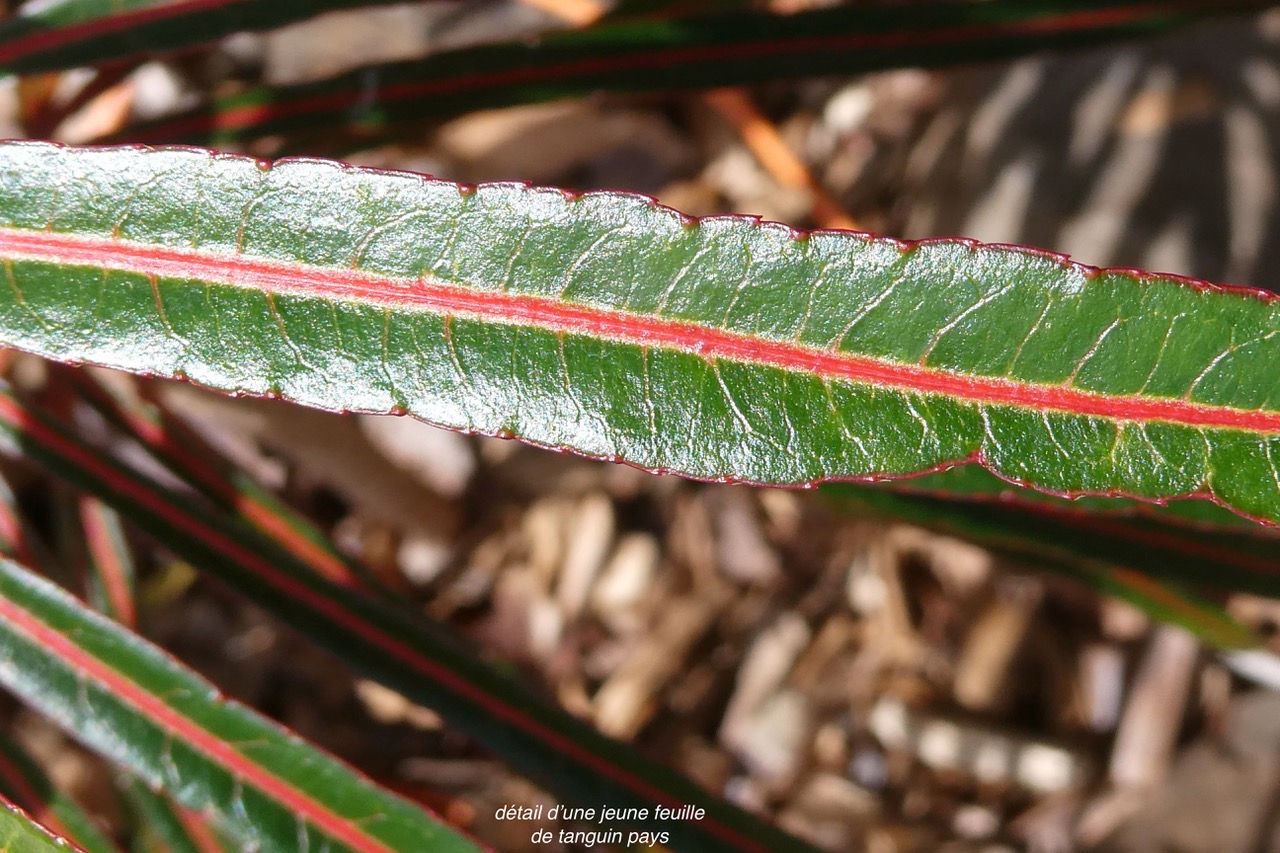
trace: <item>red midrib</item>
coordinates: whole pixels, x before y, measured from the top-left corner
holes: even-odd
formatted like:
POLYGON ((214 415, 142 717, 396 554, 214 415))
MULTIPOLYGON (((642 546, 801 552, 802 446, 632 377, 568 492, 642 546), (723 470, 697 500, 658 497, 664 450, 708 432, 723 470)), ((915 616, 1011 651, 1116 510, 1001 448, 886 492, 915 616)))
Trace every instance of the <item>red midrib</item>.
POLYGON ((91 498, 81 497, 79 501, 79 513, 90 558, 96 565, 94 569, 111 604, 112 617, 125 626, 134 629, 137 621, 133 595, 127 579, 129 571, 121 557, 119 548, 105 515, 107 508, 91 498))
POLYGON ((111 269, 166 278, 230 284, 276 294, 361 302, 381 306, 465 317, 695 353, 703 357, 763 365, 833 379, 881 386, 975 402, 1139 422, 1156 421, 1193 426, 1271 433, 1280 432, 1280 412, 1201 404, 1182 399, 1104 395, 1063 385, 1043 385, 943 371, 914 364, 895 363, 849 353, 818 350, 791 342, 759 338, 678 320, 564 302, 542 297, 476 289, 422 280, 401 279, 355 270, 289 264, 253 257, 156 246, 89 236, 0 228, 0 254, 8 258, 111 269))
POLYGON ((170 734, 186 742, 233 774, 286 806, 325 833, 356 850, 393 852, 389 847, 361 832, 350 822, 248 759, 229 744, 217 738, 123 675, 77 645, 60 632, 41 621, 27 610, 6 598, 0 597, 0 617, 11 627, 64 661, 80 673, 104 686, 118 699, 128 704, 170 734))

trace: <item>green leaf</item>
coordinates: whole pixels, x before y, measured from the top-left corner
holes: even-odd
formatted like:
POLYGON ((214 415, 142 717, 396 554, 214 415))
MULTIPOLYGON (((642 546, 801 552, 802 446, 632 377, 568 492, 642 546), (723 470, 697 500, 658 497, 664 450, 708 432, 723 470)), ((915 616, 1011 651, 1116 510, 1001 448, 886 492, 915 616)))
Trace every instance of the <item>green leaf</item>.
POLYGON ((890 488, 852 484, 825 485, 822 491, 834 499, 880 515, 899 519, 943 533, 966 539, 1005 554, 1050 563, 1055 567, 1119 567, 1158 579, 1224 590, 1245 591, 1269 597, 1280 597, 1280 537, 1227 528, 1210 530, 1144 517, 1123 518, 1080 512, 1064 512, 1045 505, 958 500, 899 492, 890 488))
POLYGON ((174 3, 164 0, 57 0, 53 2, 31 3, 0 23, 0 72, 21 74, 95 64, 135 56, 174 51, 238 32, 270 29, 330 11, 376 5, 377 0, 189 0, 174 3))
POLYGON ((87 403, 108 421, 138 443, 177 476, 186 481, 213 502, 237 515, 307 563, 322 576, 339 583, 376 589, 379 583, 366 568, 342 557, 321 531, 248 475, 223 460, 215 450, 183 423, 156 406, 128 399, 81 370, 67 370, 62 375, 87 403))
POLYGON ((0 793, 8 800, 39 820, 42 826, 76 844, 87 853, 113 853, 118 850, 87 812, 67 794, 57 789, 32 757, 6 736, 0 736, 0 793))
POLYGON ((147 642, 86 607, 60 589, 8 560, 0 562, 0 683, 89 746, 194 809, 212 809, 227 830, 238 835, 244 844, 282 850, 319 847, 355 851, 479 850, 475 845, 411 804, 383 790, 256 713, 220 696, 214 687, 147 642))
POLYGON ((455 429, 501 435, 698 478, 780 484, 907 476, 974 459, 1007 478, 1044 491, 1162 499, 1195 494, 1272 523, 1280 521, 1280 477, 1273 461, 1280 424, 1280 343, 1277 301, 1261 292, 1214 287, 1168 276, 1084 267, 1042 252, 951 240, 910 244, 848 232, 802 232, 733 216, 693 221, 640 196, 605 191, 578 196, 506 183, 470 188, 432 179, 303 160, 267 164, 193 150, 67 149, 43 144, 0 145, 0 253, 9 287, 0 287, 0 341, 53 358, 175 377, 238 394, 278 395, 325 409, 407 413, 455 429))
POLYGON ((1202 596, 1198 588, 1246 590, 1271 597, 1280 597, 1280 538, 1272 528, 1231 526, 1215 529, 1190 526, 1177 516, 1161 519, 1145 514, 1124 518, 1067 507, 1061 499, 1029 500, 975 500, 961 491, 960 497, 904 491, 900 485, 830 484, 821 491, 839 506, 910 523, 947 535, 961 537, 1029 567, 1064 574, 1104 594, 1123 599, 1157 619, 1183 626, 1212 646, 1223 649, 1255 648, 1262 642, 1259 635, 1230 616, 1220 605, 1202 596))
POLYGON ((66 839, 54 834, 44 827, 30 819, 20 808, 0 797, 0 851, 7 853, 77 853, 81 850, 66 839))
POLYGON ((565 801, 585 806, 611 805, 649 809, 649 819, 632 825, 656 832, 669 831, 671 847, 684 851, 813 852, 813 848, 710 794, 669 768, 648 759, 632 747, 606 737, 480 661, 450 630, 356 588, 334 584, 289 550, 242 521, 226 517, 211 506, 156 481, 78 441, 40 411, 25 406, 4 390, 0 395, 0 439, 72 484, 104 500, 182 559, 218 577, 360 671, 421 704, 434 708, 453 725, 493 750, 518 771, 549 787, 565 801), (704 818, 691 821, 654 820, 656 806, 678 810, 689 803, 706 809, 704 818))
POLYGON ((74 540, 77 552, 74 559, 87 583, 89 602, 99 611, 127 627, 136 629, 138 620, 136 600, 136 568, 121 520, 116 512, 96 499, 85 495, 76 495, 66 513, 66 537, 74 540))
POLYGON ((354 125, 364 133, 375 133, 392 123, 453 116, 471 110, 606 91, 658 92, 750 84, 823 75, 846 75, 902 66, 943 66, 1008 58, 1046 49, 1094 45, 1119 38, 1154 33, 1214 16, 1264 9, 1269 3, 1252 0, 1145 3, 1087 0, 935 2, 886 5, 851 4, 785 15, 736 13, 604 25, 550 35, 540 40, 467 48, 413 60, 362 68, 329 80, 286 87, 258 87, 223 97, 179 116, 124 130, 118 140, 223 144, 242 138, 316 130, 331 138, 334 126, 354 125))
POLYGON ((1256 648, 1264 642, 1260 635, 1235 619, 1220 605, 1204 598, 1184 584, 1163 580, 1116 566, 1092 566, 1086 565, 1046 565, 1046 567, 1075 577, 1106 595, 1124 600, 1158 620, 1178 625, 1193 633, 1209 646, 1225 650, 1238 650, 1256 648))

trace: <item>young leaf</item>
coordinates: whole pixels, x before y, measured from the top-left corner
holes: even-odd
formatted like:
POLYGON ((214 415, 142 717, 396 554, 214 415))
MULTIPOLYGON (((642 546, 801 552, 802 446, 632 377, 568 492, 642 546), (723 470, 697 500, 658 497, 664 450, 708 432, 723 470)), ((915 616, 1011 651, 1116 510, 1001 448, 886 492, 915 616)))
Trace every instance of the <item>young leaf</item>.
POLYGON ((7 799, 38 820, 42 826, 76 844, 87 853, 118 853, 118 849, 95 823, 94 819, 69 796, 56 788, 34 759, 7 737, 0 735, 0 793, 7 799))
POLYGON ((383 790, 251 710, 220 697, 214 687, 141 638, 89 609, 60 589, 9 560, 0 562, 0 682, 96 751, 194 809, 210 809, 244 844, 272 849, 321 848, 354 851, 477 851, 478 847, 411 804, 383 790))
POLYGON ((1261 636, 1235 619, 1219 605, 1203 598, 1185 585, 1156 578, 1117 566, 1051 565, 1045 567, 1072 576, 1106 595, 1121 599, 1161 621, 1178 625, 1190 631, 1209 646, 1224 650, 1239 650, 1256 648, 1263 643, 1261 636))
POLYGON ((70 513, 75 515, 67 520, 71 532, 77 536, 82 552, 78 555, 88 588, 88 600, 99 611, 132 629, 137 629, 136 584, 136 572, 133 559, 121 520, 116 512, 95 498, 84 495, 76 495, 70 513))
POLYGON ((375 5, 369 0, 188 0, 173 3, 160 0, 55 0, 51 2, 28 4, 30 11, 24 9, 0 22, 0 73, 21 74, 103 63, 111 60, 177 50, 237 32, 271 29, 329 11, 375 5))
POLYGON ((368 570, 343 558, 316 527, 247 475, 229 465, 193 431, 158 407, 128 400, 81 370, 68 370, 63 375, 85 401, 107 420, 138 442, 160 462, 215 503, 230 510, 309 564, 321 575, 340 584, 375 588, 377 583, 368 570))
POLYGON ((69 149, 43 144, 0 145, 0 255, 9 287, 0 289, 0 340, 52 358, 188 379, 227 392, 274 395, 337 411, 406 412, 450 428, 500 435, 704 479, 781 484, 907 476, 975 459, 1006 478, 1049 492, 1164 498, 1197 494, 1271 523, 1280 522, 1280 476, 1272 460, 1280 427, 1279 304, 1267 294, 1130 271, 1092 269, 1046 253, 953 240, 910 244, 848 232, 801 232, 734 216, 694 221, 640 196, 605 191, 578 196, 506 183, 470 188, 431 179, 299 159, 269 164, 189 149, 69 149))
POLYGON ((1158 579, 1226 590, 1246 591, 1269 597, 1280 597, 1280 538, 1228 528, 1210 530, 1143 517, 1124 518, 1080 512, 1064 512, 1043 504, 959 500, 900 492, 881 486, 831 484, 822 490, 830 496, 864 509, 978 543, 993 550, 1058 567, 1116 566, 1158 579))
POLYGON ((1185 0, 1173 3, 1121 2, 1114 0, 991 0, 979 3, 935 2, 886 5, 845 4, 787 15, 737 12, 661 21, 610 24, 554 34, 537 41, 473 47, 413 60, 363 68, 329 80, 284 87, 258 87, 222 98, 179 116, 125 130, 124 140, 224 144, 240 137, 269 135, 355 123, 367 131, 398 121, 446 117, 476 109, 607 91, 653 92, 741 85, 820 75, 844 75, 902 66, 943 66, 1019 56, 1039 50, 1099 44, 1114 39, 1157 32, 1213 16, 1265 8, 1261 0, 1185 0))
POLYGON ((683 851, 812 852, 813 848, 701 789, 677 773, 557 709, 479 660, 445 628, 372 596, 327 580, 306 562, 243 521, 232 519, 82 444, 39 411, 24 406, 6 391, 0 392, 0 434, 6 443, 74 485, 99 497, 183 559, 221 579, 363 673, 436 710, 453 725, 492 749, 517 770, 545 784, 569 803, 647 808, 651 820, 636 823, 652 831, 670 831, 672 846, 683 851), (653 820, 656 805, 677 810, 690 803, 706 810, 702 819, 690 822, 653 820))

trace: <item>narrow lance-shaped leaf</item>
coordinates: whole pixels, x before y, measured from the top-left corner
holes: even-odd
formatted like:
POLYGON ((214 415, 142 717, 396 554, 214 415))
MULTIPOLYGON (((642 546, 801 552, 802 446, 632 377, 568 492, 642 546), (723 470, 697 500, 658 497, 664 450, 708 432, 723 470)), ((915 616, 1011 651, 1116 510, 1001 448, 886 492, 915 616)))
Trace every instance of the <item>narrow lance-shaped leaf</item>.
POLYGON ((326 849, 356 851, 474 851, 480 848, 412 805, 383 790, 249 709, 222 698, 214 687, 141 638, 87 608, 65 592, 10 561, 0 559, 0 683, 44 713, 90 747, 195 809, 210 809, 244 844, 272 849, 326 849))
POLYGON ((229 519, 81 443, 39 411, 26 407, 6 392, 0 395, 0 436, 13 447, 77 487, 100 497, 183 559, 220 578, 368 676, 441 713, 453 725, 490 748, 520 772, 546 785, 567 802, 648 809, 649 819, 633 825, 670 833, 673 850, 812 853, 813 848, 710 794, 677 773, 561 711, 477 659, 452 633, 420 616, 324 578, 308 564, 242 521, 229 519), (706 809, 702 820, 687 821, 655 819, 657 806, 676 811, 690 804, 706 809))
MULTIPOLYGON (((962 492, 960 497, 915 492, 899 488, 904 484, 836 484, 823 487, 824 495, 858 513, 864 510, 970 540, 1028 567, 1065 575, 1104 594, 1120 598, 1157 619, 1186 627, 1211 647, 1241 649, 1260 645, 1260 637, 1185 580, 1190 579, 1230 589, 1234 578, 1245 576, 1248 583, 1280 595, 1280 539, 1272 537, 1269 545, 1250 533, 1254 530, 1276 531, 1230 516, 1249 530, 1233 527, 1210 548, 1197 529, 1187 529, 1178 518, 1173 524, 1156 524, 1146 515, 1130 523, 1105 518, 1105 535, 1100 537, 1090 528, 1090 514, 1080 509, 1062 510, 1055 504, 1017 500, 1003 503, 962 492), (1223 578, 1217 568, 1224 563, 1240 574, 1223 578), (1059 522, 1048 528, 1036 527, 1046 519, 1059 522), (977 500, 981 503, 976 515, 968 502, 977 500)), ((1067 502, 1045 496, 1045 501, 1067 502)))
POLYGON ((88 589, 88 601, 98 610, 129 628, 137 628, 136 573, 133 558, 121 520, 116 512, 97 499, 83 494, 73 495, 65 509, 65 536, 75 538, 73 560, 77 563, 88 589))
POLYGON ((836 484, 824 487, 824 492, 839 502, 847 502, 858 507, 981 544, 999 552, 1064 567, 1114 566, 1162 580, 1223 590, 1246 591, 1270 597, 1280 596, 1280 539, 1227 528, 1211 530, 1139 517, 1121 518, 1078 512, 1060 512, 1040 504, 958 500, 899 492, 879 486, 836 484))
POLYGON ((139 443, 177 476, 185 480, 216 503, 230 509, 284 547, 307 562, 322 575, 338 583, 376 588, 377 583, 368 570, 343 558, 318 529, 245 473, 228 464, 193 431, 161 409, 143 402, 128 400, 81 370, 68 370, 63 375, 87 403, 105 418, 139 443))
MULTIPOLYGON (((121 519, 116 512, 97 498, 77 491, 64 496, 61 507, 61 534, 68 559, 78 568, 87 585, 87 601, 93 608, 132 630, 138 631, 137 583, 134 557, 121 519)), ((137 853, 229 853, 233 848, 223 841, 207 816, 178 805, 128 774, 120 773, 115 786, 135 817, 131 847, 137 853)), ((72 387, 97 391, 101 399, 115 401, 106 388, 82 370, 64 369, 54 380, 55 384, 65 378, 78 381, 72 387)), ((73 399, 67 390, 54 396, 56 406, 64 418, 71 414, 73 399)))
POLYGON ((483 46, 357 70, 330 80, 277 88, 260 87, 230 95, 179 116, 124 130, 124 140, 221 144, 237 138, 318 129, 330 134, 335 125, 357 123, 368 133, 392 122, 446 117, 476 109, 587 94, 598 91, 653 92, 740 85, 820 75, 851 74, 902 66, 943 66, 1018 56, 1044 49, 1074 47, 1161 31, 1213 16, 1260 9, 1270 4, 1256 0, 1184 0, 1160 3, 1107 0, 991 0, 979 3, 938 2, 885 5, 853 4, 786 15, 736 13, 608 25, 550 35, 540 41, 483 46))
POLYGON ((1075 577, 1104 594, 1123 600, 1161 621, 1178 625, 1193 633, 1208 646, 1224 650, 1250 649, 1261 645, 1263 641, 1260 635, 1231 616, 1222 605, 1208 600, 1184 584, 1163 580, 1118 566, 1050 565, 1046 567, 1075 577))
POLYGON ((6 853, 84 853, 75 844, 29 818, 17 805, 0 796, 0 849, 6 853))
POLYGON ((127 57, 172 51, 209 41, 232 33, 270 29, 330 11, 376 5, 374 0, 183 0, 58 0, 54 2, 30 3, 16 14, 0 22, 0 73, 27 73, 96 64, 127 57))
POLYGON ((1262 292, 1214 287, 1168 276, 1089 268, 1046 253, 953 240, 911 244, 847 232, 802 232, 733 216, 695 221, 637 195, 602 192, 578 196, 506 183, 468 188, 408 174, 359 170, 307 159, 268 164, 193 150, 70 149, 14 142, 0 148, 0 253, 9 287, 0 289, 0 336, 4 343, 55 358, 189 379, 228 392, 282 396, 320 408, 409 413, 450 428, 500 435, 704 479, 783 484, 907 476, 975 459, 1007 479, 1053 493, 1121 494, 1151 499, 1198 494, 1270 523, 1280 522, 1280 476, 1273 461, 1280 423, 1280 303, 1262 292))
POLYGON ((92 817, 70 796, 56 787, 41 769, 38 763, 19 746, 6 736, 0 735, 0 794, 38 821, 43 827, 76 844, 87 853, 118 853, 118 849, 98 826, 92 817))

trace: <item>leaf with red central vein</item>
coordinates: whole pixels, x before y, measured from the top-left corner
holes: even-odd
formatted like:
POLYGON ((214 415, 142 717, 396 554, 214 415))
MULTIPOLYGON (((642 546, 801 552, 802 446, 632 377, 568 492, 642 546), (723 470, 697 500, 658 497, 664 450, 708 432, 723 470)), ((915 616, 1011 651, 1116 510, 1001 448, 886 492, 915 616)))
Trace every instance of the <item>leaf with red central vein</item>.
POLYGON ((221 698, 215 688, 142 639, 87 608, 60 589, 8 560, 0 562, 0 682, 89 746, 194 809, 209 809, 246 845, 271 849, 325 849, 355 851, 477 851, 478 847, 411 804, 383 790, 249 709, 221 698))
POLYGON ((0 736, 0 792, 3 796, 39 821, 41 825, 78 845, 87 853, 118 853, 119 848, 108 839, 92 818, 69 796, 56 788, 34 759, 7 737, 0 736))
POLYGON ((395 122, 447 117, 475 109, 588 94, 598 91, 654 92, 739 85, 819 75, 852 74, 900 66, 942 66, 1012 57, 1046 49, 1075 47, 1157 32, 1210 17, 1265 8, 1269 3, 1250 0, 1181 0, 1161 2, 1102 0, 990 0, 980 3, 936 2, 887 5, 848 4, 785 15, 735 13, 610 25, 552 35, 538 41, 474 47, 413 60, 363 68, 329 80, 280 88, 261 87, 227 96, 182 115, 124 130, 123 139, 151 142, 193 142, 218 145, 240 138, 319 128, 330 136, 334 127, 356 123, 365 132, 395 122))
POLYGON ((31 11, 24 9, 0 22, 0 73, 27 73, 96 64, 127 57, 177 50, 238 32, 270 29, 330 11, 375 5, 366 0, 181 0, 60 0, 51 3, 29 4, 31 11))
MULTIPOLYGON (((1136 513, 1137 506, 1113 510, 1109 519, 1048 496, 1026 497, 1025 490, 1009 501, 993 494, 962 492, 957 496, 901 488, 905 483, 872 485, 834 484, 823 487, 823 494, 857 512, 866 511, 969 540, 1020 564, 1066 575, 1111 596, 1121 598, 1158 619, 1184 626, 1210 645, 1227 650, 1259 646, 1261 638, 1200 593, 1195 587, 1216 587, 1223 590, 1248 589, 1273 597, 1280 595, 1280 540, 1275 531, 1229 515, 1234 525, 1186 529, 1184 518, 1147 514, 1121 521, 1114 516, 1136 513)), ((985 484, 983 478, 976 478, 970 486, 985 484)))
POLYGON ((85 853, 81 849, 65 838, 55 834, 49 829, 32 820, 18 806, 0 796, 0 850, 4 853, 85 853))
POLYGON ((177 476, 185 480, 216 503, 233 511, 329 579, 344 585, 376 587, 377 582, 366 568, 348 561, 338 553, 318 529, 245 473, 228 464, 193 431, 158 407, 126 399, 82 370, 69 370, 62 375, 96 411, 139 443, 177 476))
POLYGON ((137 629, 136 572, 133 559, 120 518, 116 512, 95 498, 84 495, 75 495, 74 506, 67 510, 68 538, 74 537, 74 545, 88 589, 88 601, 99 611, 132 629, 137 629))
POLYGON ((444 628, 373 597, 329 581, 302 560, 242 521, 231 519, 82 444, 44 414, 24 406, 5 390, 0 391, 0 436, 13 447, 77 487, 100 497, 184 560, 220 578, 368 676, 437 711, 453 725, 490 748, 520 772, 546 785, 564 800, 579 804, 647 808, 695 804, 706 809, 705 819, 688 822, 651 821, 641 824, 654 831, 670 831, 672 849, 710 853, 735 850, 744 853, 812 853, 813 848, 710 794, 677 773, 556 708, 476 658, 444 628))
POLYGON ((1280 537, 1233 528, 1198 528, 1148 517, 1126 518, 1061 509, 1041 503, 956 500, 858 484, 832 484, 822 490, 832 498, 949 535, 961 537, 1008 555, 1030 558, 1031 565, 1046 561, 1060 567, 1117 566, 1159 579, 1231 591, 1246 591, 1269 597, 1280 597, 1280 537))
POLYGON ((783 226, 730 217, 693 221, 640 196, 604 192, 575 196, 506 183, 467 189, 448 182, 303 160, 266 164, 189 149, 69 149, 15 142, 0 148, 0 254, 8 287, 0 286, 0 336, 4 343, 59 359, 187 378, 228 392, 282 396, 320 408, 407 413, 456 429, 503 435, 698 478, 781 484, 906 476, 974 459, 1009 480, 1056 493, 1118 494, 1153 499, 1200 493, 1252 517, 1280 522, 1280 477, 1273 460, 1280 432, 1280 308, 1265 294, 1143 273, 1088 268, 1046 253, 960 241, 905 243, 848 232, 797 233, 783 226))

